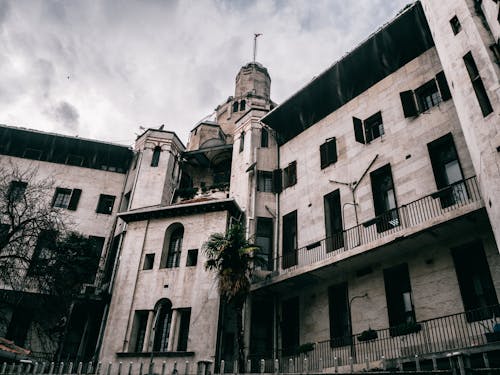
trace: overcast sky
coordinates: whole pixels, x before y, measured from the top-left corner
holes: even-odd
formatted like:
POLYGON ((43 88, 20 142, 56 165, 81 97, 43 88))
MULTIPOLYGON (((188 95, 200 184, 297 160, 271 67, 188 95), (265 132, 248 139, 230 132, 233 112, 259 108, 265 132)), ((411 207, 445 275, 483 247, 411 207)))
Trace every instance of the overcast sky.
POLYGON ((234 92, 234 79, 240 67, 252 59, 253 33, 260 33, 256 60, 267 67, 272 79, 271 98, 279 104, 396 15, 411 0, 264 0, 260 1, 236 0, 56 1, 14 1, 0 0, 0 123, 131 145, 140 127, 157 127, 164 123, 166 129, 175 131, 184 143, 191 128, 234 92))

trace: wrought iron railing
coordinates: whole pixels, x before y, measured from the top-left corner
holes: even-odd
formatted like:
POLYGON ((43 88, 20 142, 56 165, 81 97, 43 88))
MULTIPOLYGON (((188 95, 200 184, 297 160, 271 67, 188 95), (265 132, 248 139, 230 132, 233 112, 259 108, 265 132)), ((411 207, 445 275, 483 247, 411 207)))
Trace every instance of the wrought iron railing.
POLYGON ((326 238, 320 240, 280 256, 276 261, 281 269, 286 270, 312 264, 323 260, 359 246, 371 243, 395 233, 433 221, 448 213, 481 200, 479 189, 476 177, 472 177, 467 179, 457 182, 426 196, 392 210, 387 211, 380 215, 370 220, 326 238))
POLYGON ((314 371, 348 365, 352 363, 362 363, 400 358, 409 357, 414 358, 416 354, 420 357, 430 354, 474 347, 492 343, 500 344, 500 305, 495 305, 465 312, 445 316, 400 326, 377 330, 371 330, 352 335, 314 343, 311 351, 289 355, 284 355, 279 350, 275 358, 265 357, 253 354, 249 356, 253 372, 264 364, 266 372, 271 372, 278 365, 281 372, 297 372, 314 371))

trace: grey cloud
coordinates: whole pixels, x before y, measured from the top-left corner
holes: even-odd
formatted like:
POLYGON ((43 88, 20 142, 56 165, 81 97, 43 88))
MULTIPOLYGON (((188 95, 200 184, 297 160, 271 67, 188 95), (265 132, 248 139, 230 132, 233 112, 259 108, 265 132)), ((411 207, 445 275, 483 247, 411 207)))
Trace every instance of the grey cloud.
POLYGON ((0 26, 5 22, 9 14, 10 8, 10 6, 8 2, 6 1, 0 1, 0 26))
POLYGON ((53 113, 54 117, 62 123, 64 127, 71 131, 75 131, 78 129, 79 119, 79 114, 76 108, 71 104, 65 101, 61 101, 54 107, 53 113))

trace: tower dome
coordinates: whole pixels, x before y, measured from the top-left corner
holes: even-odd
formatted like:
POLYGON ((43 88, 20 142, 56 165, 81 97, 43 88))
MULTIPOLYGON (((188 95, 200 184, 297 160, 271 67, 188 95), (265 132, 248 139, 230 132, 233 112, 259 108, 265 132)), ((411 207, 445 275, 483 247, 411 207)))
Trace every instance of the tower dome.
POLYGON ((255 96, 267 99, 270 99, 270 93, 271 79, 266 68, 258 62, 252 62, 242 66, 236 77, 235 94, 235 98, 239 98, 247 96, 255 96))

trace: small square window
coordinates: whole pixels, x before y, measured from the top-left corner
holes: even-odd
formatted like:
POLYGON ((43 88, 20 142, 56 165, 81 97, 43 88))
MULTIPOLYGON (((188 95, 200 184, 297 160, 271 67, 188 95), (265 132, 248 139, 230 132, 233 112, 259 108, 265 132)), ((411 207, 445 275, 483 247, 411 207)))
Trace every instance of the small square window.
POLYGON ((24 195, 27 187, 27 183, 22 181, 11 181, 9 188, 9 200, 12 202, 20 200, 24 195))
POLYGON ((285 169, 284 167, 283 180, 283 187, 286 188, 295 185, 297 182, 296 161, 292 161, 285 169))
POLYGON ((99 200, 96 210, 97 213, 107 214, 111 214, 112 212, 115 199, 115 196, 101 194, 99 200))
POLYGON ((337 159, 337 154, 336 139, 337 138, 333 137, 326 140, 327 141, 320 146, 320 160, 321 170, 332 164, 336 163, 337 159))
POLYGON ((70 189, 60 188, 56 188, 56 191, 54 197, 52 206, 54 207, 63 208, 67 208, 69 204, 72 190, 70 189))
POLYGON ((439 94, 438 88, 434 79, 426 83, 415 90, 415 94, 418 102, 420 112, 424 112, 437 105, 441 102, 441 98, 439 94))
POLYGON ((149 270, 153 269, 154 264, 155 254, 153 253, 149 253, 151 254, 146 254, 144 259, 143 270, 149 270))
POLYGON ((377 112, 377 113, 364 120, 364 126, 365 130, 366 142, 368 143, 372 140, 380 137, 385 134, 384 131, 383 123, 382 119, 381 112, 377 112))
POLYGON ((459 20, 458 20, 457 16, 455 16, 450 20, 450 24, 453 31, 454 35, 458 34, 461 30, 461 25, 459 20))
POLYGON ((189 249, 187 255, 187 259, 186 266, 189 267, 195 266, 197 265, 198 255, 198 249, 189 249))

